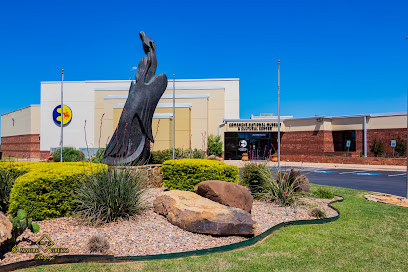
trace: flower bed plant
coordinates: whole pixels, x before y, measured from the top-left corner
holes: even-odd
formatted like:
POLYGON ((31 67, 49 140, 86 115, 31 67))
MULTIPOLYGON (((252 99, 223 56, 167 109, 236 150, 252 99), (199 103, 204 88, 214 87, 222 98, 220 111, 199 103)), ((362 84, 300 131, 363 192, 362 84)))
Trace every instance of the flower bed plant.
POLYGON ((106 165, 98 165, 86 163, 13 163, 10 165, 4 165, 9 163, 0 163, 0 169, 10 169, 5 171, 18 171, 21 175, 16 178, 10 192, 8 212, 15 217, 19 209, 24 209, 33 220, 41 220, 59 217, 71 214, 74 209, 74 202, 76 198, 76 191, 79 182, 84 179, 86 173, 90 173, 99 169, 106 168, 106 165))
POLYGON ((197 159, 182 159, 173 161, 174 160, 165 161, 162 166, 163 178, 163 184, 167 186, 171 189, 174 189, 188 191, 193 191, 194 187, 199 183, 206 180, 217 180, 238 183, 238 167, 228 165, 222 162, 213 160, 197 159))

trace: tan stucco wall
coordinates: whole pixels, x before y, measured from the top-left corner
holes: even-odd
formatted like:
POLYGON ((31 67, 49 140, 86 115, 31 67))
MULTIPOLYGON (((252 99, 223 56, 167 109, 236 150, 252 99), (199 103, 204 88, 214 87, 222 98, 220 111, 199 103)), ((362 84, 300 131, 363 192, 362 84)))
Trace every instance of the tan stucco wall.
POLYGON ((399 116, 379 117, 372 117, 368 118, 367 123, 367 129, 379 129, 400 128, 407 128, 407 117, 406 115, 404 116, 399 116))
MULTIPOLYGON (((109 138, 113 136, 112 129, 113 125, 116 129, 117 122, 114 122, 114 113, 113 106, 114 106, 120 103, 125 103, 125 99, 104 99, 107 95, 112 95, 112 91, 94 91, 95 107, 95 125, 94 132, 95 138, 94 142, 99 144, 99 136, 101 140, 101 147, 105 146, 109 138), (103 115, 102 126, 101 125, 101 119, 103 115)), ((114 91, 114 95, 127 95, 129 91, 114 91)))
POLYGON ((155 151, 167 149, 172 148, 172 133, 173 123, 171 118, 155 118, 152 123, 152 127, 153 135, 155 138, 155 142, 151 145, 151 150, 155 151), (157 130, 158 126, 160 127, 160 130, 157 130))
POLYGON ((36 134, 40 134, 40 105, 33 105, 5 114, 1 116, 1 137, 15 136, 20 135, 36 134), (14 119, 14 126, 13 123, 13 117, 14 119))
MULTIPOLYGON (((175 108, 176 121, 175 126, 176 124, 175 134, 176 140, 175 144, 176 148, 181 148, 185 149, 190 148, 191 126, 191 108, 187 107, 187 108, 175 108)), ((155 140, 154 150, 160 150, 170 148, 173 146, 172 140, 173 134, 173 119, 167 118, 154 118, 152 124, 152 133, 155 140)), ((115 108, 113 115, 113 123, 111 135, 114 131, 118 123, 123 109, 119 108, 115 108)), ((157 108, 155 113, 171 113, 173 112, 172 108, 157 108)))

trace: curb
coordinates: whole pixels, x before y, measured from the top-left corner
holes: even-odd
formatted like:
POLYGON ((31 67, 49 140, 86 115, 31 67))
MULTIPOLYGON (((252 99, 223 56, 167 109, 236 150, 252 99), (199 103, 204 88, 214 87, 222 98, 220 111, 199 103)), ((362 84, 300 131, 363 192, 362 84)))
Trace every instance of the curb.
POLYGON ((52 261, 34 260, 29 260, 0 266, 0 271, 13 271, 19 269, 36 267, 42 265, 66 264, 71 263, 91 262, 108 263, 115 263, 127 261, 142 261, 155 260, 170 259, 194 256, 199 256, 212 253, 229 251, 254 245, 268 236, 275 231, 280 230, 278 229, 292 225, 321 224, 332 222, 340 218, 340 212, 335 208, 330 205, 336 203, 343 202, 344 198, 333 201, 328 204, 329 207, 337 211, 338 215, 327 218, 303 220, 290 221, 277 224, 264 232, 250 239, 229 245, 192 251, 152 255, 128 256, 120 256, 116 257, 113 255, 64 255, 56 256, 52 261))

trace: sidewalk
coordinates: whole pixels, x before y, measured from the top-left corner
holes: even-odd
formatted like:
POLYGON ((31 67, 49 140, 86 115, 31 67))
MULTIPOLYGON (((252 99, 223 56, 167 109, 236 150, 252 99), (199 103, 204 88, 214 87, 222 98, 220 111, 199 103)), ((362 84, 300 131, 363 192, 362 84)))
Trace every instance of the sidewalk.
MULTIPOLYGON (((401 172, 407 171, 407 166, 400 166, 378 165, 370 165, 348 164, 343 164, 323 163, 319 163, 291 162, 281 161, 281 167, 305 168, 313 168, 330 169, 334 168, 345 169, 370 170, 389 171, 403 171, 401 172)), ((224 162, 229 165, 234 165, 239 167, 243 167, 246 162, 239 160, 225 160, 224 162)), ((272 162, 270 161, 266 164, 271 167, 277 167, 278 162, 272 162)), ((256 161, 259 163, 265 163, 265 161, 256 161)))

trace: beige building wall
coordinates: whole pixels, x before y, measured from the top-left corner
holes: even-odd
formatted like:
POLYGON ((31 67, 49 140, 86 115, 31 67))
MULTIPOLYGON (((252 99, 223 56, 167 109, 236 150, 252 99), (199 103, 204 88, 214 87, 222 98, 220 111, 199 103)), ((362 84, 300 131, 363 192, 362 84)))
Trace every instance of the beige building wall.
MULTIPOLYGON (((155 140, 155 143, 152 150, 159 150, 171 148, 173 147, 173 119, 166 116, 172 116, 173 108, 157 108, 154 115, 152 125, 152 133, 155 140), (164 116, 166 117, 159 117, 164 116)), ((190 148, 191 134, 191 107, 180 107, 175 109, 175 113, 177 117, 175 132, 176 141, 175 144, 176 148, 180 148, 185 149, 190 148)), ((112 128, 112 135, 116 128, 123 110, 122 108, 114 108, 113 121, 114 125, 112 128)))
POLYGON ((402 128, 407 128, 407 116, 405 115, 399 115, 397 116, 391 116, 375 117, 371 117, 367 118, 367 129, 381 129, 402 128))
POLYGON ((8 113, 1 116, 1 137, 5 137, 21 135, 40 134, 40 105, 30 105, 30 106, 19 109, 8 113))

